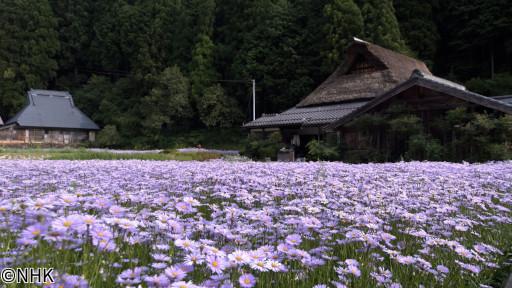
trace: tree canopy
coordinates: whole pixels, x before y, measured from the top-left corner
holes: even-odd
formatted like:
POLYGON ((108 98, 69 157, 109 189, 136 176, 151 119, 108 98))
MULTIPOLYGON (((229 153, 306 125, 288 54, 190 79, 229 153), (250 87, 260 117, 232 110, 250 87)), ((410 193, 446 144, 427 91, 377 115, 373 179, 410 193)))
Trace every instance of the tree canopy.
POLYGON ((228 0, 172 0, 136 1, 120 0, 108 1, 86 0, 5 0, 0 2, 0 115, 5 119, 14 115, 24 104, 26 90, 31 88, 69 90, 75 95, 77 105, 118 139, 129 146, 135 142, 153 145, 176 130, 222 127, 237 127, 251 119, 251 79, 257 82, 257 115, 280 112, 296 104, 328 76, 344 59, 344 50, 354 36, 418 58, 426 62, 435 74, 459 82, 466 83, 477 92, 488 94, 512 94, 510 82, 512 78, 512 5, 503 0, 462 0, 444 1, 424 0, 258 0, 250 1, 228 0))

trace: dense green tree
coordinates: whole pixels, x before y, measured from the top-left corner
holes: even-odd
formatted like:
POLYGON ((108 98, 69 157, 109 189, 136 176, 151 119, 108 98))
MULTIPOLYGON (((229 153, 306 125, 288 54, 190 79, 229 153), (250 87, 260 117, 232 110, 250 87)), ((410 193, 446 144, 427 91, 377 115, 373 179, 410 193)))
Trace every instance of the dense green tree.
POLYGON ((122 141, 121 137, 115 125, 107 125, 100 131, 96 137, 96 142, 99 146, 104 147, 111 147, 109 148, 115 147, 115 146, 120 144, 122 141))
POLYGON ((55 77, 58 66, 54 57, 59 49, 58 35, 55 29, 57 23, 47 0, 6 0, 0 2, 0 113, 4 116, 12 116, 25 103, 25 92, 31 88, 46 88, 50 80, 55 77))
POLYGON ((342 54, 354 36, 362 36, 363 26, 363 20, 360 9, 358 7, 352 0, 333 0, 324 7, 324 14, 329 19, 325 27, 327 34, 327 42, 330 46, 330 49, 328 53, 328 58, 330 63, 333 68, 341 62, 342 58, 342 54))
POLYGON ((363 2, 361 9, 364 21, 364 30, 365 40, 369 41, 390 49, 401 52, 409 52, 402 37, 400 31, 394 8, 391 0, 369 0, 363 2))
POLYGON ((88 71, 88 57, 87 52, 91 41, 93 37, 92 22, 93 12, 92 7, 94 2, 90 1, 72 0, 51 0, 50 2, 58 23, 57 29, 61 46, 58 54, 56 58, 59 66, 56 88, 63 89, 69 89, 80 85, 87 81, 87 77, 90 73, 88 71))
POLYGON ((466 82, 466 86, 469 90, 488 96, 497 96, 511 94, 512 90, 512 73, 500 73, 495 75, 494 79, 484 78, 474 78, 466 82))
POLYGON ((141 102, 142 124, 148 137, 158 137, 162 129, 169 129, 174 126, 179 125, 183 125, 186 120, 190 119, 191 115, 189 81, 182 73, 178 66, 174 66, 165 69, 158 77, 154 86, 151 90, 149 94, 144 97, 141 102))
POLYGON ((495 73, 508 73, 512 72, 512 25, 512 20, 510 16, 512 12, 512 6, 507 0, 491 0, 487 1, 473 0, 456 0, 452 1, 440 1, 436 8, 438 15, 437 24, 443 39, 440 43, 440 52, 436 60, 437 71, 442 74, 451 74, 453 78, 464 80, 476 77, 493 78, 495 73))
POLYGON ((204 90, 202 97, 198 104, 198 109, 201 121, 208 127, 231 127, 240 122, 243 116, 242 115, 235 100, 226 96, 221 86, 219 85, 214 85, 204 90))
MULTIPOLYGON (((309 91, 302 89, 302 83, 308 81, 302 73, 299 53, 297 49, 301 43, 297 32, 293 28, 293 15, 290 3, 283 0, 279 1, 259 0, 250 3, 246 11, 247 15, 244 24, 246 31, 239 50, 234 56, 231 70, 234 79, 242 79, 246 80, 255 79, 257 84, 257 114, 275 111, 282 111, 297 103, 309 91)), ((250 86, 246 86, 240 95, 239 102, 250 105, 250 86)))
POLYGON ((211 85, 213 81, 217 80, 217 75, 214 64, 214 50, 215 46, 208 36, 203 34, 199 36, 195 47, 192 53, 192 60, 189 66, 190 73, 189 76, 191 84, 191 95, 194 102, 197 103, 200 99, 204 90, 211 85))
POLYGON ((434 21, 433 9, 432 4, 432 0, 423 1, 411 0, 395 0, 393 4, 396 10, 396 16, 399 23, 401 33, 408 47, 416 54, 418 58, 426 62, 431 67, 434 65, 433 61, 436 53, 439 37, 438 29, 434 21))
MULTIPOLYGON (((250 120, 252 103, 250 80, 257 79, 257 114, 280 112, 296 104, 328 76, 343 59, 342 51, 353 36, 426 60, 436 75, 467 83, 468 88, 487 95, 512 94, 509 77, 512 72, 512 6, 505 0, 455 0, 451 1, 417 0, 258 0, 251 1, 231 0, 117 0, 109 1, 87 0, 5 0, 0 2, 0 113, 5 119, 18 111, 25 101, 25 91, 31 87, 72 90, 78 106, 102 126, 115 127, 124 145, 153 145, 167 136, 165 132, 188 128, 239 126, 244 119, 250 120), (244 82, 218 82, 221 80, 240 80, 244 82)), ((424 134, 411 140, 418 147, 434 145, 424 134)))

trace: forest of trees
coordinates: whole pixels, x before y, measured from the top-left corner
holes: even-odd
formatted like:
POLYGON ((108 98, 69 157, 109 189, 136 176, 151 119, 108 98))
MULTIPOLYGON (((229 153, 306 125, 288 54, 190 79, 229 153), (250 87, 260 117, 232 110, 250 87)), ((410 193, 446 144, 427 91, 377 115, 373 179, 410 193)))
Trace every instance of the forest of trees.
POLYGON ((78 106, 109 133, 107 138, 114 144, 138 146, 159 146, 175 133, 190 129, 238 127, 251 116, 251 78, 257 81, 257 113, 276 113, 293 106, 329 75, 343 59, 343 50, 354 36, 424 60, 435 74, 467 85, 469 89, 487 95, 512 94, 512 6, 508 0, 254 0, 1 0, 0 5, 0 115, 5 119, 14 115, 24 105, 26 89, 35 88, 71 91, 78 106), (248 80, 243 82, 219 80, 248 80))

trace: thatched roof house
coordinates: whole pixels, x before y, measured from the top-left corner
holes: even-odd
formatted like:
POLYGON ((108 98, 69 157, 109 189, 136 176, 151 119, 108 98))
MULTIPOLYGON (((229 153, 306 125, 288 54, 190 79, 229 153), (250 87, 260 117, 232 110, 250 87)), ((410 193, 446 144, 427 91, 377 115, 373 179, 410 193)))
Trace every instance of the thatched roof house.
MULTIPOLYGON (((424 62, 359 39, 355 38, 353 42, 347 49, 344 62, 319 86, 295 106, 279 114, 265 115, 243 126, 253 132, 263 132, 280 131, 285 141, 303 149, 305 143, 312 139, 329 132, 337 131, 350 120, 379 107, 390 101, 401 101, 418 107, 418 111, 433 109, 447 109, 460 106, 464 103, 469 103, 504 113, 512 113, 512 97, 506 96, 491 98, 468 91, 461 85, 432 75, 424 62)), ((342 136, 338 132, 338 139, 342 136)))
MULTIPOLYGON (((341 65, 317 88, 294 107, 280 114, 266 115, 244 125, 245 128, 253 129, 287 127, 321 127, 343 117, 381 93, 394 87, 399 83, 408 79, 414 70, 419 70, 426 74, 432 74, 423 62, 381 47, 377 45, 355 38, 353 42, 347 49, 345 62, 341 65)), ((318 133, 314 130, 313 134, 318 133)))

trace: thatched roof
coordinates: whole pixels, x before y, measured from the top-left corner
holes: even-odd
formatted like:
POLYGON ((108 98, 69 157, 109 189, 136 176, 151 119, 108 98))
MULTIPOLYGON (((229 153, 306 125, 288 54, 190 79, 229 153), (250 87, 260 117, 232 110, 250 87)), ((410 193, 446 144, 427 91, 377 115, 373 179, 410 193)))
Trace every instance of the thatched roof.
POLYGON ((334 73, 309 95, 300 102, 296 107, 301 107, 330 104, 359 99, 367 99, 372 98, 408 79, 414 70, 418 70, 427 75, 432 75, 424 62, 384 48, 377 45, 354 38, 354 42, 347 48, 345 62, 337 68, 334 73))

